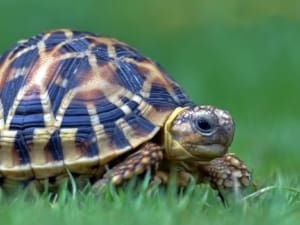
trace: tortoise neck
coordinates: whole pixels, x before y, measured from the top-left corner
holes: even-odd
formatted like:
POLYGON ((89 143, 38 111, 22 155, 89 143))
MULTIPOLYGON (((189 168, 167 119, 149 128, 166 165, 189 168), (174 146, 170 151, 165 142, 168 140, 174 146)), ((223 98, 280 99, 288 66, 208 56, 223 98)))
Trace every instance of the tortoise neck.
POLYGON ((178 107, 172 112, 166 121, 164 126, 163 133, 163 147, 165 151, 166 155, 167 158, 171 160, 180 160, 190 158, 188 159, 195 158, 187 151, 173 138, 171 133, 170 131, 172 127, 172 124, 175 118, 182 112, 188 108, 185 107, 178 107))

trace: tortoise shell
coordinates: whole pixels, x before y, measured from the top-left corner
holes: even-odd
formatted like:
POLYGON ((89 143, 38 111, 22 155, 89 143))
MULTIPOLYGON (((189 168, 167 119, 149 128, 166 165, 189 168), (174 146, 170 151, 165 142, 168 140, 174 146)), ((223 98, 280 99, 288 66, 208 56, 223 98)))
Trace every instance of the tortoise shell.
POLYGON ((57 30, 40 34, 29 39, 20 41, 0 57, 0 172, 1 176, 19 180, 33 178, 40 179, 65 174, 67 170, 74 173, 90 173, 92 169, 104 165, 122 154, 131 150, 154 137, 162 127, 169 114, 178 106, 193 105, 176 82, 156 63, 144 56, 128 45, 117 40, 92 34, 68 30, 57 30))

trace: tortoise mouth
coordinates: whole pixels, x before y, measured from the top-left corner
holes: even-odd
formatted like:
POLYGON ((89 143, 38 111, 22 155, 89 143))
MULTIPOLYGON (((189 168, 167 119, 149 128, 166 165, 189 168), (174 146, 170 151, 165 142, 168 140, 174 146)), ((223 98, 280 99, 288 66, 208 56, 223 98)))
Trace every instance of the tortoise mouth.
POLYGON ((208 145, 193 145, 185 146, 185 149, 192 155, 201 160, 206 161, 219 157, 223 156, 228 150, 227 146, 226 146, 219 144, 210 144, 208 145))

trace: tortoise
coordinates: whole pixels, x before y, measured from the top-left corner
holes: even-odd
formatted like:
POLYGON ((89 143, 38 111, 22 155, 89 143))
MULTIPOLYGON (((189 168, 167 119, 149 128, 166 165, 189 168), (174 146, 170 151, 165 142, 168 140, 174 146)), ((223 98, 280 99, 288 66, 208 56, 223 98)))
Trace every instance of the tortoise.
POLYGON ((25 186, 32 182, 42 184, 46 181, 54 186, 71 174, 75 178, 84 177, 96 187, 111 182, 115 185, 122 185, 134 177, 142 177, 147 171, 151 171, 152 180, 161 184, 167 184, 171 173, 176 173, 178 186, 186 186, 193 178, 197 182, 209 182, 213 188, 231 189, 235 186, 248 187, 251 174, 241 159, 228 151, 234 136, 234 122, 229 112, 210 105, 197 106, 187 96, 182 89, 159 64, 141 54, 134 48, 115 39, 90 33, 66 29, 60 29, 42 33, 25 40, 19 41, 0 57, 0 184, 4 188, 11 182, 16 182, 25 186))

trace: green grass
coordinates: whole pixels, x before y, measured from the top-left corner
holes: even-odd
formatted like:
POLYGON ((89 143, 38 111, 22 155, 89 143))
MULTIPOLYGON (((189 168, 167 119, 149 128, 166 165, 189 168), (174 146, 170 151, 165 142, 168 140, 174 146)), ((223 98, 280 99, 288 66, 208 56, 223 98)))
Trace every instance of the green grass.
POLYGON ((146 55, 160 62, 181 85, 195 102, 201 104, 212 104, 229 110, 235 119, 237 130, 231 150, 241 157, 252 171, 259 188, 272 187, 259 195, 250 195, 248 200, 233 201, 226 208, 218 202, 213 191, 205 187, 191 186, 190 192, 178 197, 174 195, 172 190, 162 193, 158 191, 149 195, 143 191, 136 190, 134 195, 130 192, 113 193, 105 198, 96 198, 87 193, 77 193, 75 197, 63 191, 57 203, 50 205, 47 194, 24 200, 22 192, 9 198, 5 195, 1 198, 0 211, 0 224, 129 224, 246 224, 298 224, 300 220, 300 201, 299 197, 300 183, 300 154, 298 141, 300 132, 300 32, 299 1, 289 0, 285 1, 277 0, 229 0, 223 1, 191 0, 187 1, 169 0, 142 1, 138 0, 122 1, 110 1, 88 0, 83 2, 70 0, 37 1, 1 0, 0 5, 1 18, 0 23, 1 33, 0 52, 4 51, 17 40, 45 30, 61 27, 70 27, 109 35, 130 43, 146 55))
POLYGON ((116 190, 112 188, 100 197, 96 197, 90 192, 79 192, 72 195, 63 189, 55 199, 46 194, 27 197, 23 190, 17 196, 6 197, 2 197, 0 206, 1 222, 5 224, 50 224, 108 224, 154 224, 258 224, 297 224, 300 218, 299 212, 300 208, 300 189, 289 188, 293 183, 288 180, 281 180, 283 177, 278 177, 273 185, 241 198, 229 198, 226 206, 216 199, 216 192, 212 192, 207 186, 190 185, 184 193, 177 193, 173 186, 166 191, 156 188, 149 191, 143 186, 132 190, 132 188, 116 190))

